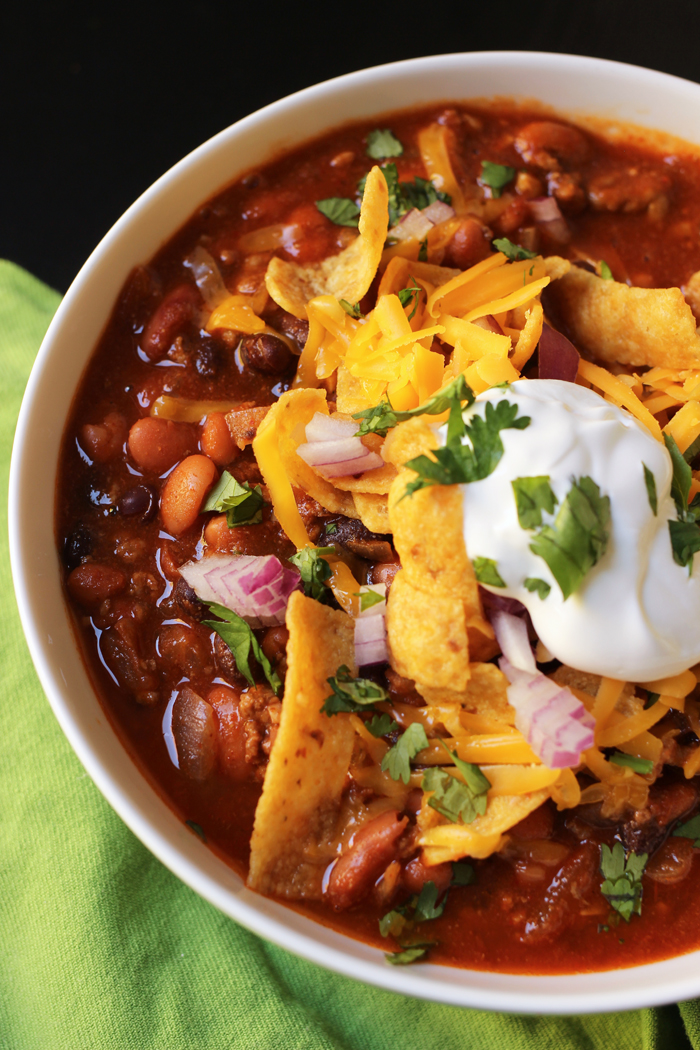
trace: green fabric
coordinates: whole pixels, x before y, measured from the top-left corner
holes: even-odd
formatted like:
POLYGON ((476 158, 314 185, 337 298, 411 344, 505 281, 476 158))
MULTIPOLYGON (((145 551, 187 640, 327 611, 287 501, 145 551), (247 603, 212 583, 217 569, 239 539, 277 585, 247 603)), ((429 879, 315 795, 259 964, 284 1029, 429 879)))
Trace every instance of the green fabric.
MULTIPOLYGON (((3 509, 0 542, 0 658, 3 674, 0 709, 0 1043, 2 1050, 198 1050, 205 1048, 344 1050, 526 1050, 633 1050, 700 1050, 700 1008, 696 1002, 661 1009, 583 1018, 523 1018, 447 1007, 396 996, 326 972, 260 940, 201 900, 152 857, 103 800, 67 744, 41 691, 26 650, 12 594, 7 549, 6 513, 3 509)), ((1 493, 5 500, 11 441, 22 391, 40 341, 60 297, 14 264, 0 261, 0 367, 4 395, 0 400, 1 493)))

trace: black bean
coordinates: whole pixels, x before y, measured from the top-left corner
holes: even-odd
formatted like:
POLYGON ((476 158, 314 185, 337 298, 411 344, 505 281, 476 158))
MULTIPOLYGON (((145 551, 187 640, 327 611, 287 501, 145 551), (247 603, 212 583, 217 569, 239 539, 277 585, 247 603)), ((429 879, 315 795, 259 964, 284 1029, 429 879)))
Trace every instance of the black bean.
POLYGON ((203 619, 207 612, 206 606, 197 597, 196 593, 185 580, 183 577, 178 577, 173 589, 172 600, 178 607, 180 612, 189 617, 198 621, 203 619))
POLYGON ((215 377, 219 370, 219 358, 217 353, 213 346, 207 344, 203 344, 197 347, 195 355, 194 362, 197 373, 204 378, 211 378, 215 377))
POLYGON ((256 335, 248 335, 243 338, 240 349, 242 358, 252 369, 266 374, 279 375, 289 371, 296 359, 283 340, 268 333, 263 333, 256 335))
POLYGON ((157 508, 157 499, 154 490, 148 485, 140 484, 127 491, 119 500, 117 504, 118 513, 125 517, 139 517, 142 522, 150 521, 155 515, 157 508))
POLYGON ((65 539, 63 547, 63 559, 66 566, 69 570, 76 568, 91 553, 93 544, 92 538, 90 532, 84 524, 79 524, 65 539))

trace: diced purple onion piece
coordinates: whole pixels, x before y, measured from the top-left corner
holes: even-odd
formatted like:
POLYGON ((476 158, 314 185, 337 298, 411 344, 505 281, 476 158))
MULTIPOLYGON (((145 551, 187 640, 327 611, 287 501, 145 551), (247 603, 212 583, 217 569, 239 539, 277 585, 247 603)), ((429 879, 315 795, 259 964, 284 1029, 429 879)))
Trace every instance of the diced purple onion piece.
POLYGON ((455 212, 454 208, 442 201, 435 201, 422 210, 421 214, 428 219, 434 224, 438 224, 454 216, 455 212))
POLYGON ((305 434, 307 442, 328 441, 352 437, 358 431, 358 423, 353 420, 342 420, 335 416, 331 416, 321 413, 315 413, 310 422, 306 425, 305 434))
POLYGON ((563 335, 544 323, 539 343, 539 368, 538 375, 540 379, 555 379, 570 382, 575 382, 577 377, 580 355, 572 343, 563 335))
POLYGON ((238 614, 253 628, 282 625, 285 620, 286 608, 290 594, 300 586, 300 575, 297 570, 285 567, 275 555, 253 556, 217 553, 181 565, 180 574, 203 602, 220 604, 238 614))
POLYGON ((517 668, 532 673, 536 673, 536 665, 528 637, 527 627, 523 619, 498 610, 491 617, 491 622, 501 651, 508 661, 517 668))

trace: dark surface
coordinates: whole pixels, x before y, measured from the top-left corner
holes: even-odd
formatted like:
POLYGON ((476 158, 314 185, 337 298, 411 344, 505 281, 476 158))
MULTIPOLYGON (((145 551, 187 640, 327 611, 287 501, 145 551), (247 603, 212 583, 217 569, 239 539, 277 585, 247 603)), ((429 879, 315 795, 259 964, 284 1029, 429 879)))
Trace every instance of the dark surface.
POLYGON ((700 28, 700 5, 687 1, 633 3, 629 0, 595 0, 585 3, 545 0, 489 4, 460 2, 353 5, 285 4, 277 17, 268 4, 174 1, 159 8, 152 4, 91 5, 24 1, 3 15, 0 31, 0 71, 3 161, 0 170, 0 255, 20 264, 63 292, 89 253, 125 208, 165 170, 205 139, 251 111, 306 86, 360 68, 411 57, 457 51, 505 49, 579 53, 634 63, 693 79, 700 79, 697 44, 700 28))

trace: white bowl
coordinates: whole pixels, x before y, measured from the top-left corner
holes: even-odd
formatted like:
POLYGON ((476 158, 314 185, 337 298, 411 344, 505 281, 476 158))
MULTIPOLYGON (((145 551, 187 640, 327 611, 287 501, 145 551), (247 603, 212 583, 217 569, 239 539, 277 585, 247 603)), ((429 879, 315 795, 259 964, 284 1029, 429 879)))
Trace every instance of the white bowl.
POLYGON ((37 672, 61 726, 91 778, 134 833, 175 874, 219 909, 261 936, 325 967, 385 988, 446 1003, 516 1012, 572 1013, 636 1008, 686 999, 700 994, 700 952, 653 964, 614 971, 566 976, 528 976, 462 970, 428 964, 396 969, 386 965, 381 952, 332 931, 271 900, 248 891, 235 873, 192 835, 139 772, 112 729, 90 685, 64 606, 52 516, 36 513, 36 492, 55 492, 59 444, 71 400, 124 281, 133 266, 146 262, 201 204, 245 170, 264 162, 282 150, 350 120, 437 101, 497 97, 540 101, 577 120, 590 115, 608 121, 628 121, 700 143, 700 86, 656 72, 601 60, 554 54, 492 52, 441 56, 403 62, 354 73, 299 92, 241 120, 191 153, 154 184, 123 216, 94 251, 71 286, 48 331, 29 380, 16 432, 10 484, 10 536, 13 574, 22 621, 37 672))

